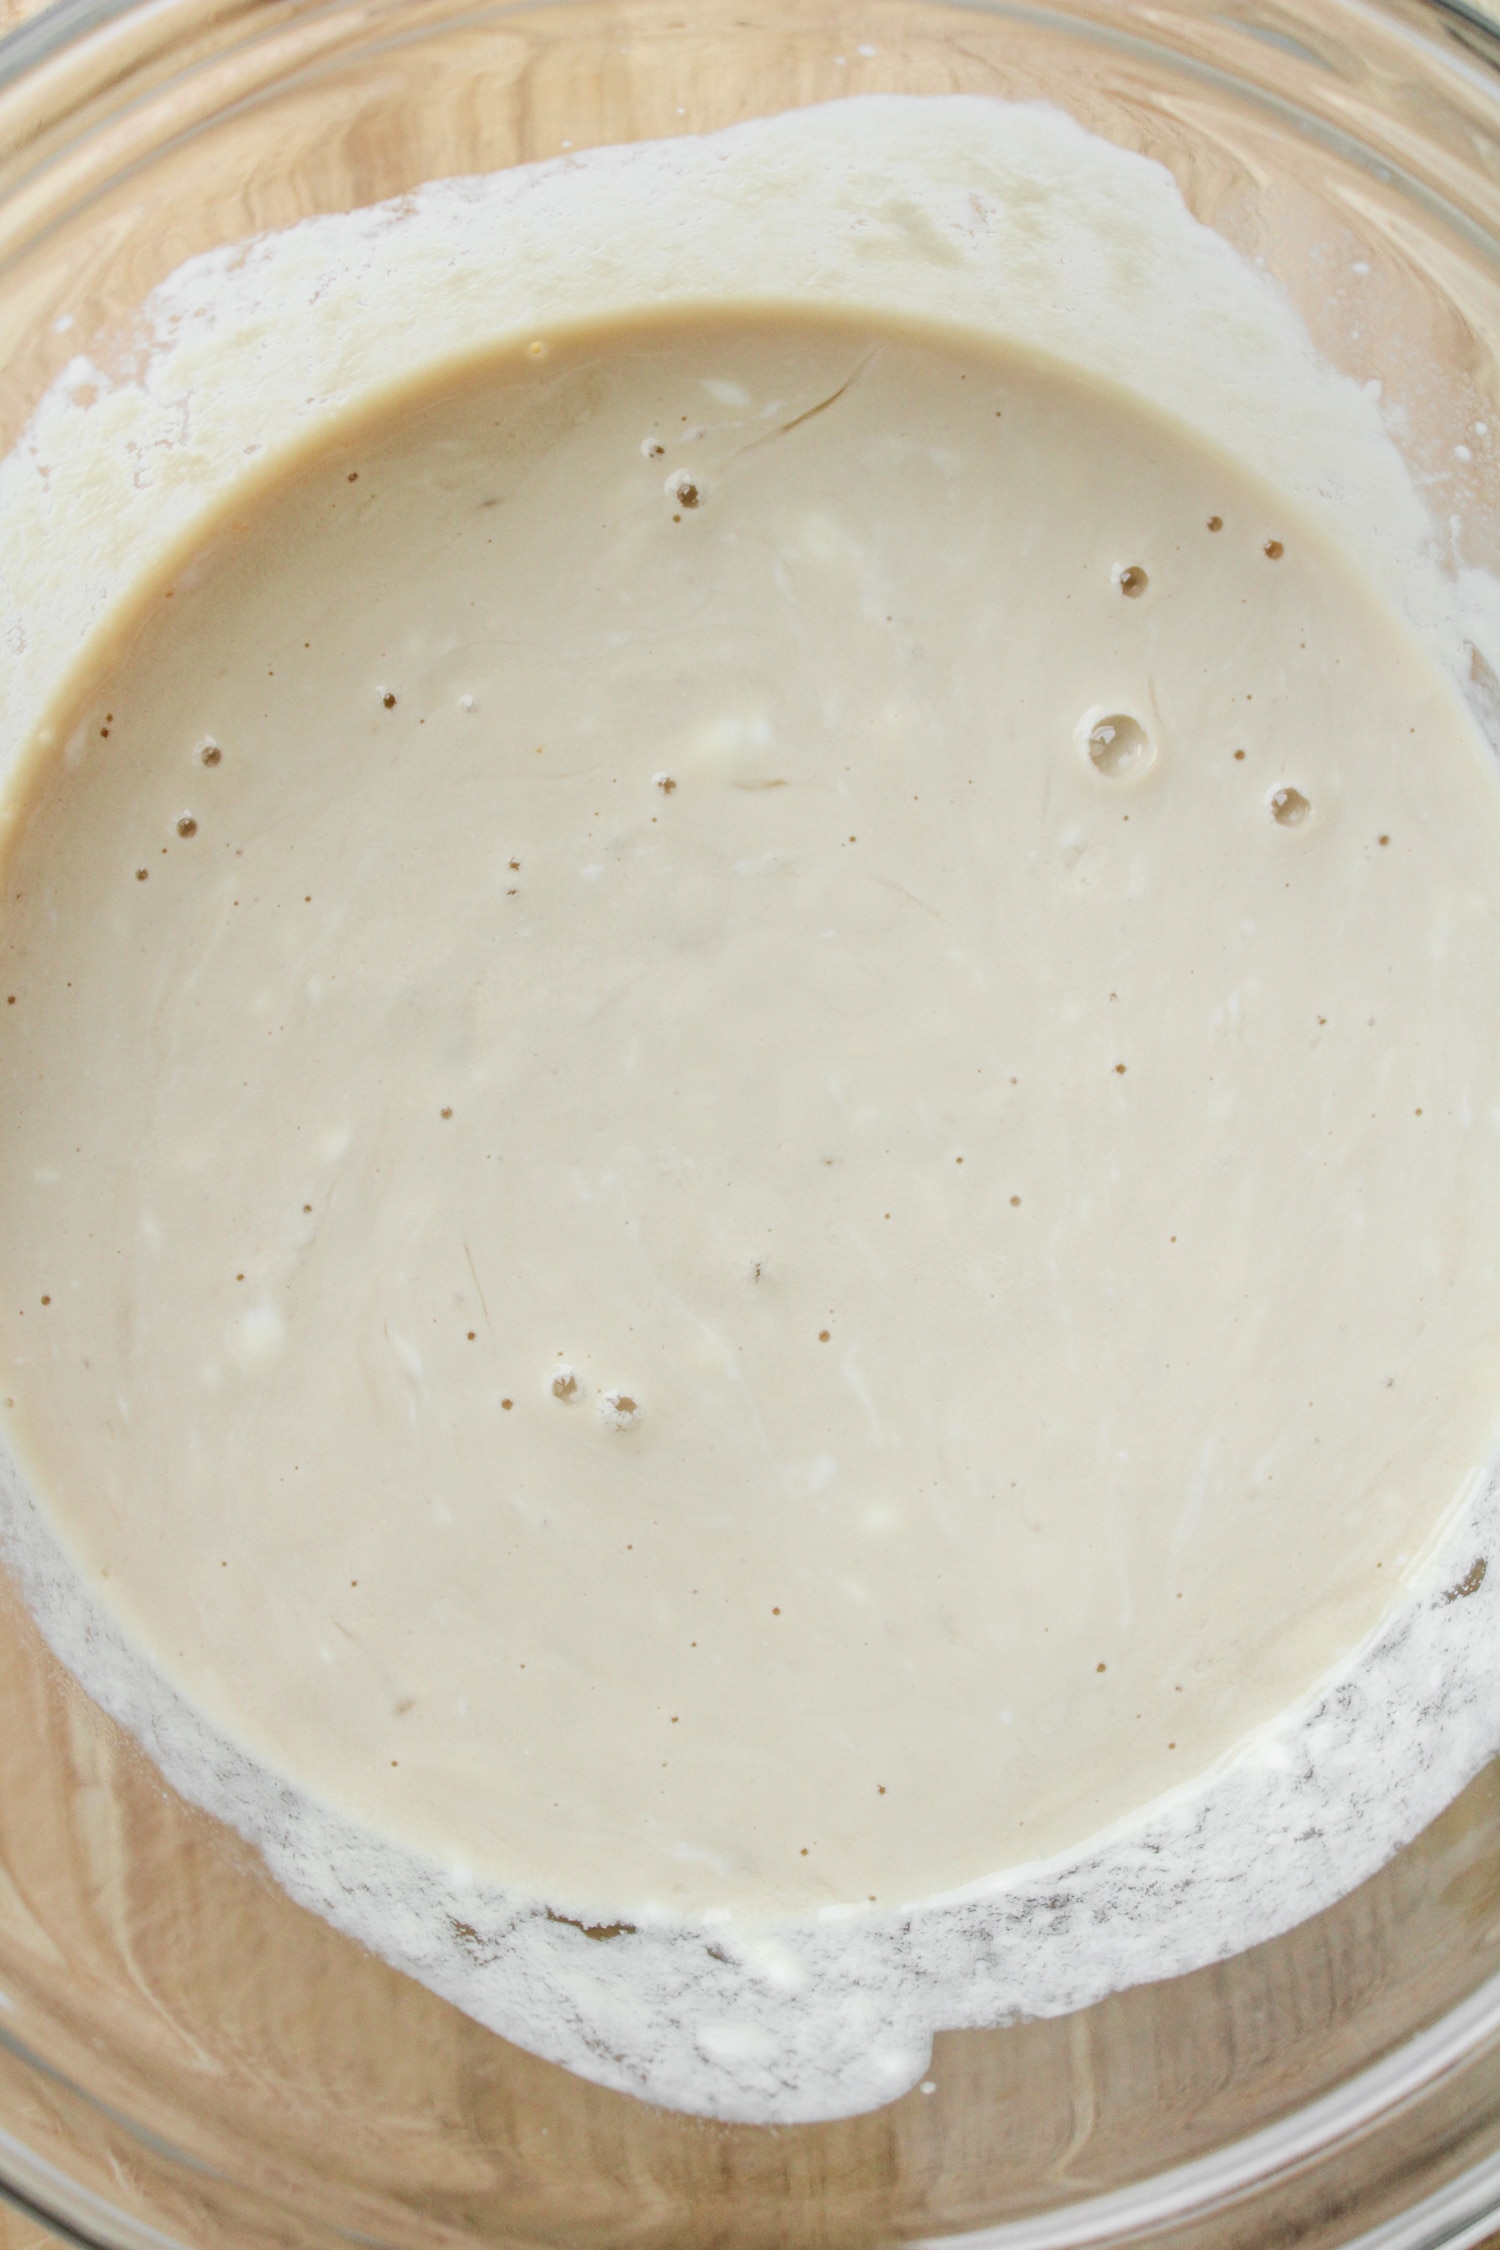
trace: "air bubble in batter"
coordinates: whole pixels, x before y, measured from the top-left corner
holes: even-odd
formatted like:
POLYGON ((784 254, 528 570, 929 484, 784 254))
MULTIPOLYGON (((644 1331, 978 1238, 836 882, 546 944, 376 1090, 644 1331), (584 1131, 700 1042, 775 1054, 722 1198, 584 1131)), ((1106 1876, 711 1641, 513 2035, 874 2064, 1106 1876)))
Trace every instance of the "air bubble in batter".
POLYGON ((1311 804, 1304 794, 1294 787, 1284 786, 1274 791, 1268 801, 1272 817, 1279 825, 1289 828, 1299 826, 1307 820, 1311 812, 1311 804))
POLYGON ((1131 778, 1145 771, 1154 760, 1154 748, 1144 726, 1128 713, 1114 712, 1102 714, 1085 721, 1081 731, 1081 745, 1090 763, 1101 776, 1111 780, 1131 778))
POLYGON ((704 495, 700 484, 685 472, 680 470, 670 473, 665 484, 665 494, 671 504, 685 510, 696 510, 702 503, 704 495))
POLYGON ((639 1404, 633 1396, 621 1390, 611 1390, 602 1394, 599 1401, 600 1416, 612 1427, 622 1431, 631 1429, 639 1422, 641 1410, 639 1404))

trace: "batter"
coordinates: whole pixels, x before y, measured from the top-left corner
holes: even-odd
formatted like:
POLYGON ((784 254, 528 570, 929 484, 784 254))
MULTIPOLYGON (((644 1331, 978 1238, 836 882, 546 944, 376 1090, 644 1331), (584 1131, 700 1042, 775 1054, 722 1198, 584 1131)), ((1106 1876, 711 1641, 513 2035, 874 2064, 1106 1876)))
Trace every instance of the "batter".
POLYGON ((0 1343, 13 1428, 81 1568, 189 1697, 260 1759, 369 1823, 595 1918, 915 1899, 1077 1842, 1226 1754, 1370 1629, 1492 1445, 1500 1354, 1493 1109, 1500 1096, 1500 794, 1458 698, 1316 538, 1228 465, 1105 390, 1020 356, 878 324, 720 316, 538 339, 351 426, 221 518, 192 561, 152 587, 19 784, 0 941, 0 1343))

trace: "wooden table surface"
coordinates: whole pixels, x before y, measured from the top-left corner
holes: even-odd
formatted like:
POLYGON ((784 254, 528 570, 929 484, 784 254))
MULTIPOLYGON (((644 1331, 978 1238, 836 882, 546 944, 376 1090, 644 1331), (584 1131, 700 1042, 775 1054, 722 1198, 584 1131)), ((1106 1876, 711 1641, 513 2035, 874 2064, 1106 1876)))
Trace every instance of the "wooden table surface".
POLYGON ((0 2250, 57 2250, 58 2238, 4 2207, 0 2207, 0 2250))

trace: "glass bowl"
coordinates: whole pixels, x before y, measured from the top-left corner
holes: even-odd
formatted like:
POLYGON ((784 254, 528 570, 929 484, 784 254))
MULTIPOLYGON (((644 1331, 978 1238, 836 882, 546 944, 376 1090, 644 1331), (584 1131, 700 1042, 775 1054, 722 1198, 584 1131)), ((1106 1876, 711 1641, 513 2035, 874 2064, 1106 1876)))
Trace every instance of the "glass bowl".
MULTIPOLYGON (((568 2250, 831 2250, 954 2237, 1004 2250, 1068 2250, 1084 2244, 1462 2250, 1500 2224, 1500 1767, 1491 1769, 1379 1876, 1291 1934, 1190 1976, 1137 1987, 1073 2017, 939 2037, 931 2093, 844 2122, 782 2129, 713 2125, 597 2088, 507 2045, 288 1901, 245 1843, 182 1801, 52 1660, 12 1589, 0 1584, 0 2182, 15 2203, 86 2241, 113 2246, 566 2245, 568 2250)), ((677 134, 870 90, 1050 99, 1099 134, 1169 165, 1194 212, 1280 279, 1327 357, 1399 407, 1407 458, 1472 563, 1500 568, 1500 431, 1500 35, 1451 0, 718 0, 135 0, 62 0, 0 43, 0 446, 10 446, 53 375, 189 255, 321 212, 369 204, 437 176, 492 170, 597 144, 677 134), (1354 296, 1333 279, 1366 268, 1354 296)))

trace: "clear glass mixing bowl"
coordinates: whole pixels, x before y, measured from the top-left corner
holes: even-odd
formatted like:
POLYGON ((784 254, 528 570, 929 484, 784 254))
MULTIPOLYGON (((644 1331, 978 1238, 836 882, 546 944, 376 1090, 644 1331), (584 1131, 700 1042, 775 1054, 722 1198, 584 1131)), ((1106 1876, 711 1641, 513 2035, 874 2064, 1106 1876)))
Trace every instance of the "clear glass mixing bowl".
MULTIPOLYGON (((843 2123, 784 2130, 712 2126, 597 2089, 510 2047, 288 1902, 240 1840, 183 1803, 52 1661, 12 1592, 0 1588, 0 2183, 35 2213, 103 2245, 459 2245, 826 2250, 946 2237, 1023 2250, 1090 2244, 1460 2250, 1500 2224, 1500 1769, 1492 1769, 1381 1875, 1287 1937, 1192 1976, 1134 1989, 1072 2018, 939 2039, 933 2093, 843 2123)), ((1475 562, 1500 565, 1500 38, 1467 9, 1413 0, 648 0, 137 0, 60 0, 0 45, 0 446, 10 445, 52 375, 188 255, 320 212, 375 202, 434 176, 500 168, 592 144, 708 130, 745 117, 871 90, 1043 97, 1172 169, 1194 211, 1281 279, 1326 355, 1398 406, 1414 471, 1475 562)))

